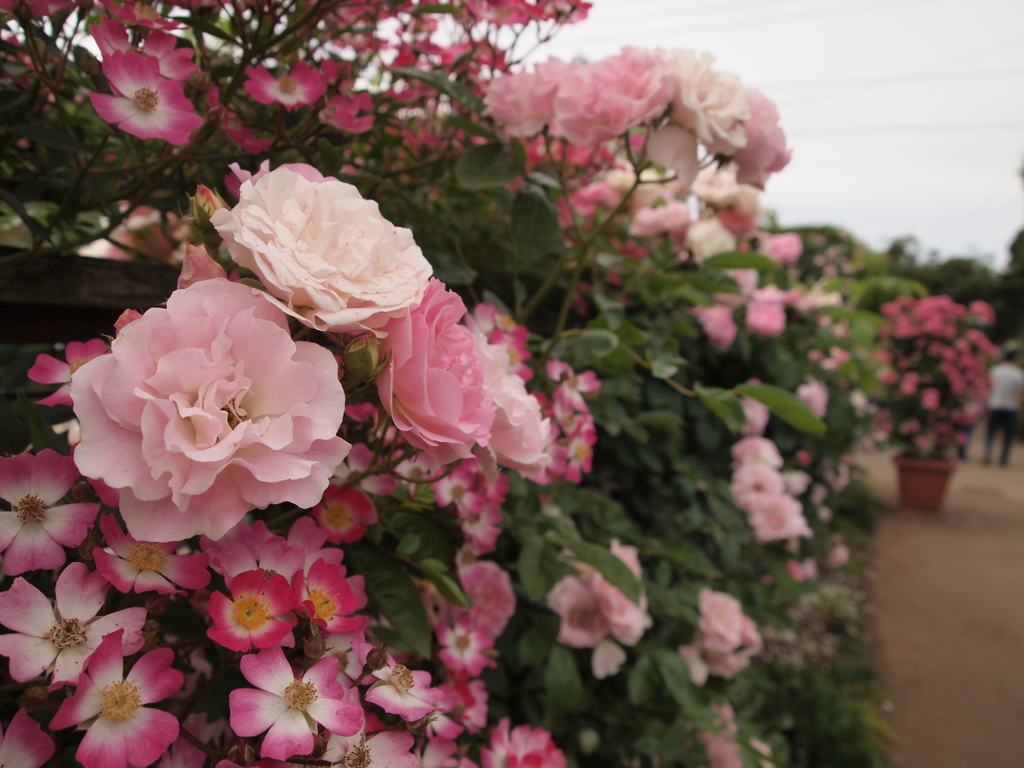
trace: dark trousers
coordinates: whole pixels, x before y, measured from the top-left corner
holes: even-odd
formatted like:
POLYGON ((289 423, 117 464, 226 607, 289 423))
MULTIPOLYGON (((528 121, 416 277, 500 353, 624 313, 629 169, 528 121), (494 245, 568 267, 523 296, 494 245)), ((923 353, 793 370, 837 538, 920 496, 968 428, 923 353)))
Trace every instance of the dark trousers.
POLYGON ((1000 464, 1004 466, 1008 463, 1008 459, 1015 434, 1017 411, 1006 409, 994 409, 989 411, 986 440, 986 462, 990 461, 997 431, 1003 431, 1003 443, 1000 464))

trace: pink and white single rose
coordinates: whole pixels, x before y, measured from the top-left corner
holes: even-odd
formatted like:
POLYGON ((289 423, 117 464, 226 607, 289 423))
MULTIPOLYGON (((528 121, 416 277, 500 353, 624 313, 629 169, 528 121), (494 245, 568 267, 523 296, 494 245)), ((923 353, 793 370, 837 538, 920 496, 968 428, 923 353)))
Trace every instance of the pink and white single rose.
POLYGON ((292 341, 284 314, 248 286, 214 278, 172 293, 166 308, 153 308, 129 325, 113 340, 111 353, 86 363, 73 377, 72 394, 83 437, 75 453, 78 466, 88 477, 99 478, 120 491, 121 513, 132 536, 145 541, 177 541, 200 533, 219 539, 251 509, 287 501, 310 508, 319 501, 333 472, 348 452, 349 444, 337 436, 346 403, 333 354, 317 344, 292 341))
POLYGON ((304 62, 299 62, 289 72, 278 77, 273 76, 264 66, 246 68, 247 79, 244 85, 246 91, 257 101, 263 104, 281 103, 289 112, 298 106, 308 106, 313 104, 325 94, 327 86, 327 77, 304 62))
POLYGON ((50 355, 40 354, 33 365, 26 374, 29 379, 38 383, 61 384, 57 391, 36 403, 51 406, 60 404, 71 405, 70 388, 71 376, 82 365, 90 360, 107 352, 107 342, 103 339, 94 339, 87 342, 69 342, 65 349, 65 362, 60 361, 50 355))
POLYGON ((42 730, 41 726, 23 709, 19 709, 9 724, 6 733, 0 732, 0 765, 11 768, 39 768, 52 757, 55 751, 55 744, 52 738, 42 730))
POLYGON ((81 476, 74 460, 63 456, 50 449, 44 449, 35 455, 25 454, 0 459, 0 498, 12 505, 10 510, 0 510, 0 552, 4 552, 3 572, 8 575, 17 575, 31 570, 59 568, 66 562, 65 547, 76 547, 83 541, 99 510, 99 504, 88 502, 59 503, 81 476))
POLYGON ((554 743, 549 732, 523 724, 510 729, 510 722, 508 717, 501 719, 492 732, 489 746, 481 749, 481 761, 483 768, 566 768, 567 763, 564 754, 554 743))
POLYGON ((10 658, 10 676, 20 682, 31 680, 52 667, 52 683, 76 684, 85 662, 100 645, 105 636, 125 630, 118 636, 125 656, 137 652, 143 643, 141 630, 146 618, 146 609, 142 607, 127 608, 102 616, 97 615, 104 605, 109 585, 99 572, 90 572, 84 563, 74 561, 65 568, 57 579, 55 589, 55 605, 36 588, 19 576, 7 591, 0 593, 0 622, 13 633, 0 635, 0 655, 10 658))
POLYGON ((378 331, 390 319, 400 317, 423 298, 432 269, 407 229, 394 226, 381 215, 376 202, 363 199, 355 187, 332 178, 325 178, 310 166, 293 165, 255 176, 241 185, 237 206, 215 212, 211 219, 236 263, 255 272, 269 292, 289 314, 315 329, 337 332, 378 331))
POLYGON ((154 591, 164 594, 188 594, 183 589, 177 589, 175 585, 189 589, 198 589, 206 586, 211 578, 208 568, 209 554, 176 554, 177 543, 159 543, 140 541, 122 531, 113 515, 104 515, 100 520, 99 525, 108 547, 93 549, 93 555, 98 571, 121 593, 154 591))
POLYGON ((75 694, 63 702, 50 724, 52 730, 64 729, 93 719, 74 757, 86 768, 126 768, 130 765, 148 765, 156 761, 179 735, 178 719, 168 712, 145 706, 164 699, 180 690, 184 681, 183 673, 171 666, 175 656, 171 648, 159 648, 143 655, 125 676, 121 630, 106 635, 78 677, 75 694))

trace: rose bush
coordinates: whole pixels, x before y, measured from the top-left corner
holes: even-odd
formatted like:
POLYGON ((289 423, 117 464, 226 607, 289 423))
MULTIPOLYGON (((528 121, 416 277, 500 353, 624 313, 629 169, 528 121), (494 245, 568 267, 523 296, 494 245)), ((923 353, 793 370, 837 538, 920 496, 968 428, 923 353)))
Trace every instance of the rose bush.
POLYGON ((13 695, 0 704, 9 750, 33 768, 48 759, 94 767, 138 760, 229 768, 275 762, 355 766, 700 765, 747 758, 774 765, 822 765, 838 745, 866 767, 876 759, 862 707, 845 693, 832 604, 856 603, 850 574, 867 502, 847 454, 869 429, 875 317, 850 308, 851 284, 819 282, 823 270, 853 268, 839 255, 818 266, 811 239, 764 232, 758 191, 790 157, 775 108, 703 54, 629 49, 602 61, 524 66, 512 40, 546 36, 587 14, 585 2, 492 2, 159 7, 132 3, 6 6, 4 89, 20 94, 0 119, 17 122, 17 140, 0 148, 21 208, 3 198, 3 244, 29 259, 58 252, 182 262, 176 290, 164 306, 122 314, 113 340, 59 350, 29 346, 14 352, 4 373, 44 401, 5 421, 2 528, 5 573, 27 573, 0 587, 0 677, 13 695), (31 485, 60 463, 60 483, 31 485), (148 62, 129 83, 124 60, 148 62))

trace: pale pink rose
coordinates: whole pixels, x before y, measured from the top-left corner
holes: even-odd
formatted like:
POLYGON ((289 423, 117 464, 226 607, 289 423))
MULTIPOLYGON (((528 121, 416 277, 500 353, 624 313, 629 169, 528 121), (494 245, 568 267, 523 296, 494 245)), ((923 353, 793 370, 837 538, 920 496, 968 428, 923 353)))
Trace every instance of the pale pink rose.
POLYGON ((558 581, 546 597, 547 605, 561 618, 558 642, 569 647, 579 648, 594 647, 609 634, 609 625, 601 609, 598 597, 587 583, 575 576, 566 575, 558 581))
POLYGON ((698 602, 700 613, 700 621, 699 626, 704 647, 714 653, 730 653, 742 644, 743 622, 744 616, 741 603, 734 596, 704 587, 699 591, 698 602))
POLYGON ((553 134, 564 137, 573 144, 591 146, 616 138, 632 128, 660 117, 670 101, 672 84, 667 75, 667 62, 661 53, 626 47, 621 53, 602 60, 574 68, 562 78, 554 102, 553 134))
POLYGON ((714 58, 707 54, 699 55, 691 51, 675 51, 669 65, 674 84, 671 115, 674 122, 693 131, 708 150, 715 155, 732 155, 746 144, 747 139, 743 124, 750 116, 750 95, 735 75, 711 70, 714 58))
POLYGON ((643 635, 645 630, 652 625, 652 620, 647 611, 647 600, 645 595, 641 595, 640 603, 636 604, 594 571, 588 583, 590 588, 597 598, 599 606, 612 636, 621 643, 628 646, 635 645, 643 635))
POLYGON ((470 612, 474 625, 483 628, 494 638, 499 636, 515 612, 516 600, 509 574, 496 563, 488 560, 477 560, 458 568, 459 580, 464 590, 473 602, 470 612))
POLYGON ((596 679, 603 679, 616 674, 627 659, 627 654, 618 644, 611 640, 606 639, 599 642, 593 652, 591 661, 593 673, 596 679))
POLYGON ((786 569, 788 574, 792 580, 798 583, 803 583, 808 579, 808 575, 801 563, 795 560, 788 560, 786 564, 786 569))
POLYGON ((739 238, 751 237, 757 233, 758 229, 758 217, 745 215, 733 209, 726 209, 717 212, 717 217, 724 227, 730 232, 739 238))
POLYGON ((491 396, 484 384, 483 368, 478 357, 475 336, 466 326, 458 324, 467 311, 459 295, 446 289, 440 281, 431 279, 421 302, 403 316, 391 320, 381 329, 386 335, 380 347, 380 356, 390 355, 389 362, 375 381, 383 405, 410 444, 425 451, 436 465, 469 458, 475 445, 487 446, 496 410, 491 396))
POLYGON ((740 183, 748 184, 763 189, 770 174, 780 171, 787 166, 791 158, 791 152, 786 147, 786 136, 778 125, 779 117, 778 110, 772 102, 756 90, 749 90, 749 119, 742 124, 746 135, 746 145, 734 154, 733 158, 738 167, 737 178, 740 183))
POLYGON ((550 464, 551 420, 543 417, 539 401, 526 390, 524 379, 513 370, 508 347, 489 343, 483 335, 475 334, 477 353, 483 372, 483 383, 495 406, 495 414, 486 451, 498 464, 515 470, 526 476, 541 474, 550 464))
POLYGON ((798 497, 805 493, 810 486, 812 482, 811 476, 804 472, 799 470, 793 470, 782 473, 785 484, 786 493, 794 497, 798 497))
POLYGON ((748 511, 785 492, 785 483, 783 477, 776 468, 762 464, 745 464, 736 469, 732 476, 730 487, 735 503, 741 508, 748 511))
POLYGON ((693 185, 693 191, 702 201, 711 205, 719 210, 730 209, 745 217, 757 218, 761 212, 758 190, 748 185, 737 183, 735 166, 731 164, 724 167, 709 166, 701 170, 693 185))
POLYGON ((254 271, 270 293, 289 314, 315 329, 337 332, 377 331, 392 318, 400 317, 422 298, 432 271, 408 229, 396 227, 380 215, 376 201, 364 200, 354 186, 321 175, 312 168, 305 174, 293 168, 280 168, 242 183, 238 206, 215 212, 211 218, 236 264, 254 271))
POLYGON ((827 556, 826 562, 829 568, 836 569, 843 567, 849 561, 851 554, 849 547, 844 543, 840 542, 833 547, 829 552, 827 556))
POLYGON ((785 330, 786 322, 786 314, 784 306, 785 295, 774 286, 770 286, 755 291, 748 306, 746 315, 747 325, 751 332, 761 335, 771 337, 777 336, 785 330))
POLYGON ((745 436, 762 436, 770 418, 770 411, 767 406, 752 398, 748 397, 742 397, 740 402, 746 417, 746 423, 741 433, 745 436))
POLYGON ((699 264, 711 257, 719 254, 735 251, 737 244, 735 236, 724 227, 717 217, 692 223, 687 231, 686 243, 692 254, 694 261, 699 264))
POLYGON ((653 162, 665 168, 675 171, 678 180, 684 187, 689 188, 698 176, 699 165, 697 136, 690 130, 679 125, 669 124, 658 129, 649 137, 646 148, 648 155, 653 162))
POLYGON ((644 206, 635 212, 634 217, 630 230, 631 235, 639 237, 684 232, 691 222, 689 211, 685 204, 676 200, 669 200, 664 205, 657 207, 644 206))
POLYGON ((563 62, 555 57, 533 66, 531 71, 523 71, 504 75, 490 81, 485 98, 487 113, 505 125, 506 131, 513 136, 526 137, 538 133, 553 120, 554 102, 561 80, 577 66, 563 62))
POLYGON ((803 251, 803 242, 801 236, 793 231, 769 236, 762 243, 763 252, 781 265, 790 266, 798 261, 803 251))
POLYGON ((748 521, 754 530, 756 539, 761 542, 784 540, 796 537, 810 538, 813 534, 804 517, 801 503, 788 495, 780 495, 760 505, 748 512, 748 521))
POLYGON ((820 381, 812 380, 799 386, 796 391, 797 397, 806 404, 813 414, 819 418, 823 418, 827 410, 829 396, 827 388, 820 381))
POLYGON ((748 463, 763 464, 778 469, 782 467, 783 461, 776 445, 769 439, 757 436, 750 436, 742 439, 732 446, 731 452, 734 467, 738 467, 748 463))
POLYGON ((112 343, 111 352, 84 365, 73 375, 71 387, 82 438, 74 457, 82 473, 120 490, 120 511, 130 533, 139 541, 174 542, 201 533, 218 540, 251 509, 287 501, 306 508, 319 502, 331 475, 348 453, 349 444, 336 436, 346 404, 334 357, 321 345, 291 340, 286 316, 249 286, 213 278, 174 292, 164 308, 153 308, 124 328, 112 343))
POLYGON ((735 338, 737 331, 737 327, 733 319, 733 313, 729 307, 721 305, 715 305, 710 307, 694 307, 692 311, 700 323, 703 330, 713 345, 723 348, 730 346, 735 338))

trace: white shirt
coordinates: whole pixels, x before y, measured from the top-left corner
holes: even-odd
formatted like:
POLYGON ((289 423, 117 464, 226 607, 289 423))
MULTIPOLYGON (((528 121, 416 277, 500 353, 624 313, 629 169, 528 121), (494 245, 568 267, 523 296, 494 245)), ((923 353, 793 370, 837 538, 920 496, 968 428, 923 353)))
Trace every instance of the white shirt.
POLYGON ((1011 362, 1003 362, 993 367, 989 372, 991 387, 987 405, 989 409, 1010 410, 1016 411, 1019 407, 1019 393, 1024 387, 1024 373, 1019 366, 1011 362))

